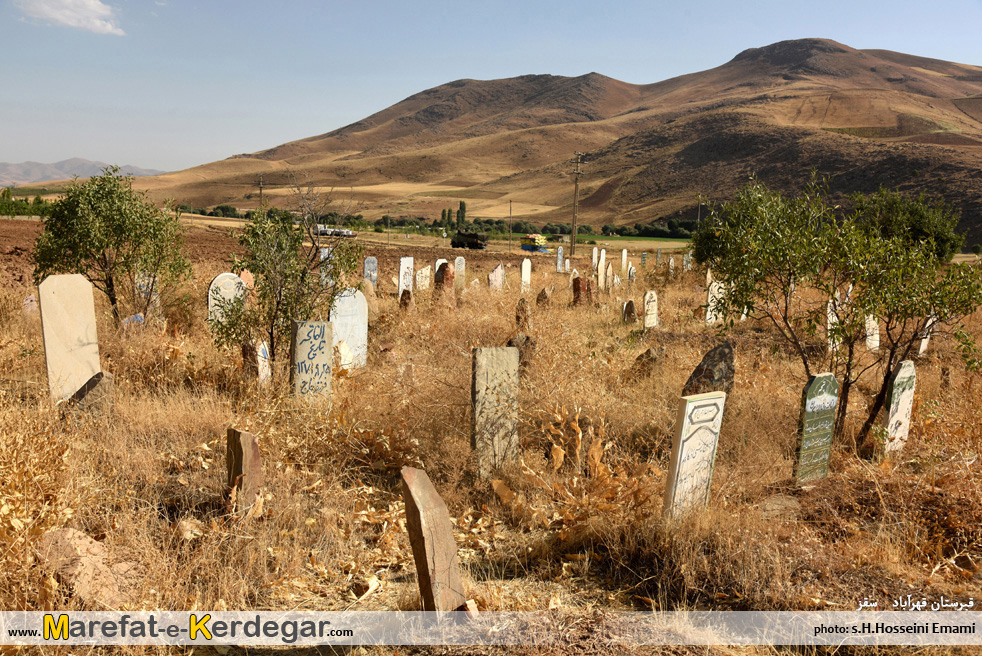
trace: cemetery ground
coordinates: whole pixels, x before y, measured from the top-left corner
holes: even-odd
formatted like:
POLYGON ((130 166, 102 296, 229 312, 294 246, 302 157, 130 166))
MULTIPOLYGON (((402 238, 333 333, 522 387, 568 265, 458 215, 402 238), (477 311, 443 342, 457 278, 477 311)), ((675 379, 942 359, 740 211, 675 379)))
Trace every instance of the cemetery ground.
MULTIPOLYGON (((194 228, 187 237, 195 274, 184 301, 164 308, 167 323, 117 330, 103 296, 95 295, 102 368, 115 376, 115 409, 106 413, 62 412, 49 404, 39 315, 22 310, 31 291, 28 257, 38 228, 27 222, 0 221, 0 535, 0 608, 29 609, 98 609, 99 596, 73 587, 44 566, 40 544, 45 531, 69 526, 104 544, 109 562, 127 565, 113 607, 132 609, 410 610, 421 607, 406 526, 399 471, 404 465, 425 470, 450 510, 467 595, 482 610, 550 611, 566 616, 564 643, 527 648, 524 653, 649 653, 655 649, 616 647, 591 628, 597 615, 616 610, 853 610, 867 598, 888 609, 898 596, 982 600, 982 460, 982 374, 966 372, 952 343, 937 338, 917 363, 917 385, 910 437, 900 457, 881 463, 858 459, 850 443, 876 390, 861 385, 851 400, 846 439, 833 447, 829 477, 801 490, 791 482, 802 387, 801 365, 766 325, 747 320, 728 333, 735 352, 735 383, 726 405, 708 506, 671 527, 662 520, 662 504, 679 395, 692 370, 721 337, 700 319, 705 297, 705 271, 677 272, 672 280, 650 255, 636 282, 597 296, 595 305, 572 307, 568 275, 555 273, 554 256, 534 257, 529 300, 534 351, 522 373, 519 397, 521 462, 490 480, 479 478, 471 447, 471 347, 504 345, 515 334, 521 255, 418 247, 370 245, 365 254, 379 258, 378 319, 370 326, 368 366, 335 376, 330 402, 292 398, 281 360, 272 387, 259 387, 244 369, 240 352, 216 349, 205 322, 207 285, 239 247, 223 228, 194 228), (395 295, 399 256, 414 256, 418 267, 462 254, 467 258, 465 290, 454 310, 422 291, 411 310, 401 310, 395 295), (264 470, 263 501, 245 517, 231 514, 225 495, 225 444, 229 426, 258 435, 264 470), (658 291, 659 326, 645 333, 621 320, 622 301, 640 302, 648 288, 658 291), (503 260, 508 287, 498 294, 487 289, 487 273, 503 260), (555 288, 547 306, 534 302, 541 288, 555 288)), ((501 653, 503 648, 364 648, 364 653, 501 653)), ((773 653, 773 648, 671 647, 668 653, 773 653)), ((588 274, 590 248, 584 247, 571 266, 588 274)), ((873 647, 827 653, 895 653, 873 647)), ((968 322, 975 337, 982 336, 982 315, 968 322)), ((917 653, 961 653, 933 646, 917 653)))

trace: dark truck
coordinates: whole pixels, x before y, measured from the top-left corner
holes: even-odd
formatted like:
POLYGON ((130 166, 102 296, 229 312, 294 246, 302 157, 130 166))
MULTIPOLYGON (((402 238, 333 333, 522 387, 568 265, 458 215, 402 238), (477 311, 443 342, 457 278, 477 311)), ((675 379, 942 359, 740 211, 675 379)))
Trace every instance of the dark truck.
POLYGON ((486 249, 488 241, 488 235, 485 233, 461 232, 456 232, 451 240, 451 247, 456 248, 486 249))

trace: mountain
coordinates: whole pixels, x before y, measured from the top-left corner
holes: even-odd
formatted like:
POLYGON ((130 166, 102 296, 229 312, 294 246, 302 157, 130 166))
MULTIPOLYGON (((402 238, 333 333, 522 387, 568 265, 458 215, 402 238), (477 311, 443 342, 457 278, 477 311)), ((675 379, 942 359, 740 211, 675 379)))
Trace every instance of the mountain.
POLYGON ((539 222, 571 221, 572 157, 576 151, 586 153, 580 187, 582 221, 596 225, 695 216, 700 195, 713 201, 729 198, 754 174, 769 185, 793 194, 816 171, 831 178, 830 189, 835 198, 884 186, 946 199, 960 210, 971 241, 982 241, 982 186, 977 179, 982 159, 982 67, 881 50, 858 50, 827 39, 801 39, 745 50, 719 67, 651 84, 633 85, 594 73, 576 77, 533 75, 492 81, 460 80, 423 91, 347 127, 259 152, 139 181, 156 196, 174 198, 196 206, 228 203, 250 208, 257 204, 259 179, 272 202, 288 207, 293 180, 336 188, 353 210, 374 219, 384 213, 432 217, 464 198, 470 216, 527 218, 539 222))
MULTIPOLYGON (((12 186, 46 181, 70 179, 74 176, 85 178, 100 174, 107 164, 78 158, 74 158, 50 164, 29 161, 20 163, 0 163, 0 187, 12 186)), ((127 165, 120 167, 121 172, 137 177, 158 175, 165 172, 159 170, 147 169, 127 165)))

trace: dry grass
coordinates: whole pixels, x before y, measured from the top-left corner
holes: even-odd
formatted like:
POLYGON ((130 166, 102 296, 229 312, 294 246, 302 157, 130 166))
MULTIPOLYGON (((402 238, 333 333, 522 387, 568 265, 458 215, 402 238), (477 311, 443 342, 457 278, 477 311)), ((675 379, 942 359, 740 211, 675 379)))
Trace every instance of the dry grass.
MULTIPOLYGON (((265 390, 246 378, 239 354, 217 351, 205 330, 203 302, 171 309, 171 326, 117 332, 99 307, 102 366, 116 376, 116 409, 109 415, 62 417, 48 405, 38 316, 20 312, 25 289, 0 291, 0 529, 6 546, 0 556, 0 602, 4 608, 80 607, 81 602, 55 583, 36 560, 38 536, 51 527, 72 526, 107 544, 114 560, 135 560, 145 570, 132 609, 416 609, 415 573, 405 529, 398 473, 403 464, 424 467, 450 508, 470 596, 484 609, 851 609, 866 596, 887 604, 897 595, 982 597, 975 573, 982 562, 982 492, 978 479, 982 377, 964 372, 949 344, 934 339, 929 355, 918 363, 918 392, 911 436, 903 460, 874 467, 841 448, 834 452, 831 478, 804 492, 790 485, 802 372, 763 326, 744 323, 733 332, 737 377, 726 411, 709 508, 681 525, 664 525, 661 502, 679 391, 695 364, 720 338, 694 316, 704 299, 697 272, 669 282, 654 274, 633 290, 625 289, 589 308, 571 308, 566 275, 535 273, 530 301, 544 284, 557 286, 550 308, 531 308, 536 351, 521 388, 523 466, 504 472, 497 491, 476 476, 469 448, 471 346, 504 344, 513 332, 518 292, 468 288, 457 311, 430 304, 424 293, 414 313, 400 313, 394 296, 380 296, 381 319, 370 331, 369 367, 336 380, 332 402, 308 403, 291 398, 282 380, 265 390), (250 430, 261 437, 266 480, 263 515, 248 522, 229 514, 224 498, 224 432, 228 425, 250 430), (645 334, 621 323, 619 308, 629 295, 638 303, 647 286, 658 289, 661 327, 645 334), (637 355, 652 346, 660 355, 649 376, 630 373, 637 355), (798 503, 797 510, 775 515, 768 505, 776 494, 798 503), (187 534, 181 520, 197 520, 197 535, 187 534)), ((189 297, 198 299, 220 263, 200 264, 189 297)), ((862 421, 863 393, 858 393, 851 421, 862 421)), ((982 322, 974 316, 971 328, 982 335, 982 322)))

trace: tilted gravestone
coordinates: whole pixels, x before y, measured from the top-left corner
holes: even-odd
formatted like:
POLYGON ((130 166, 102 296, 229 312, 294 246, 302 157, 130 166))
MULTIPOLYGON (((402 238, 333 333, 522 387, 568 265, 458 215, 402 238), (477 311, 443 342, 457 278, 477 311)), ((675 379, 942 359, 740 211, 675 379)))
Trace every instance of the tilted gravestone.
POLYGON ((406 525, 413 553, 422 603, 422 611, 454 611, 465 605, 466 601, 452 525, 447 507, 424 471, 404 466, 401 471, 403 497, 405 504, 406 525))
POLYGON ((471 443, 476 454, 479 475, 486 478, 497 468, 516 460, 518 456, 518 405, 520 353, 515 347, 479 347, 472 350, 472 422, 471 443))
POLYGON ((455 289, 462 291, 465 287, 466 277, 466 262, 464 256, 459 256, 455 258, 454 265, 455 278, 454 281, 455 289))
POLYGON ((350 288, 338 295, 330 312, 330 321, 332 326, 333 340, 332 346, 336 346, 343 340, 351 352, 351 362, 341 362, 342 368, 349 369, 362 367, 367 364, 368 305, 365 295, 360 291, 350 288))
POLYGON ((549 290, 545 288, 542 288, 536 298, 536 305, 540 307, 544 307, 549 306, 551 299, 551 294, 549 290))
POLYGON ((521 294, 529 291, 531 284, 531 259, 525 258, 521 265, 521 294))
POLYGON ((916 381, 916 374, 914 363, 910 360, 901 361, 899 368, 891 378, 888 389, 886 404, 885 426, 887 433, 884 448, 884 456, 902 450, 908 437, 910 427, 916 381))
POLYGON ((799 425, 798 446, 794 469, 794 476, 798 485, 828 477, 829 464, 839 391, 839 385, 833 373, 824 373, 810 378, 803 390, 799 425))
POLYGON ((412 291, 413 287, 414 271, 414 262, 412 257, 400 257, 400 263, 398 285, 397 296, 401 299, 404 290, 412 291))
POLYGON ((221 321, 224 317, 225 307, 244 298, 247 292, 247 288, 243 280, 238 276, 232 273, 221 273, 213 279, 209 286, 208 299, 208 321, 221 321))
POLYGON ((428 290, 430 287, 432 269, 429 265, 416 272, 416 291, 428 290))
POLYGON ((878 317, 874 314, 865 316, 865 340, 866 348, 871 351, 876 351, 879 349, 880 341, 879 324, 878 317))
POLYGON ((563 271, 564 250, 562 246, 558 246, 557 250, 556 269, 557 273, 562 273, 563 271))
POLYGON ((663 516, 677 518, 694 509, 704 506, 708 500, 726 396, 725 392, 712 392, 693 396, 681 397, 676 420, 676 428, 673 439, 664 500, 663 516))
POLYGON ((488 276, 488 285, 491 290, 500 291, 504 289, 505 275, 503 264, 499 264, 488 276))
POLYGON ((234 500, 234 512, 242 512, 248 510, 258 501, 263 484, 263 473, 259 445, 256 436, 251 433, 231 428, 227 428, 227 451, 226 455, 227 475, 226 487, 231 499, 231 491, 235 489, 234 500))
POLYGON ((708 352, 690 376, 685 385, 682 392, 684 396, 696 395, 714 391, 731 392, 734 384, 735 370, 734 352, 730 341, 725 341, 708 352))
POLYGON ((373 256, 365 257, 363 269, 363 278, 370 280, 373 286, 377 286, 378 266, 377 258, 373 256))
POLYGON ((50 275, 39 284, 38 291, 44 348, 49 390, 53 401, 59 402, 71 397, 101 370, 92 285, 81 274, 50 275))
POLYGON ((937 318, 934 316, 930 316, 926 319, 924 328, 921 334, 921 339, 919 343, 918 351, 917 355, 919 356, 924 354, 928 349, 934 326, 937 322, 937 318))
POLYGON ((721 321, 721 316, 723 297, 725 290, 724 282, 714 281, 708 286, 707 293, 707 304, 705 314, 705 324, 712 325, 721 321))
POLYGON ((331 392, 333 361, 333 332, 331 323, 322 321, 293 321, 290 355, 290 382, 294 394, 300 396, 323 394, 329 396, 331 392))
POLYGON ((657 293, 653 289, 645 292, 643 299, 644 309, 644 317, 643 328, 647 329, 658 327, 658 304, 657 293))

